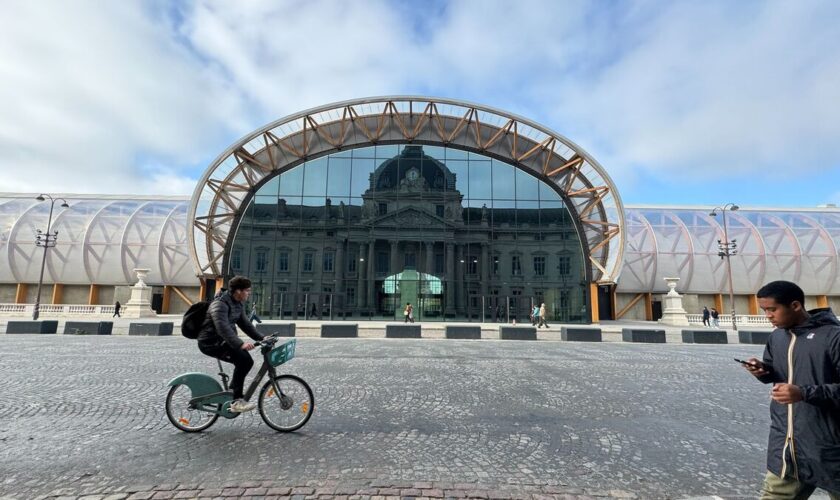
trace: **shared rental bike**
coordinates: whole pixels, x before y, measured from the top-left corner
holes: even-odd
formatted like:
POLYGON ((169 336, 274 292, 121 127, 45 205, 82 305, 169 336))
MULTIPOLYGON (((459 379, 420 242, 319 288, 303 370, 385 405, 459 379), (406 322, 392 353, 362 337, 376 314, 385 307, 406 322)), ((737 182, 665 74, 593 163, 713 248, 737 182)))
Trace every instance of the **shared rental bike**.
MULTIPOLYGON (((290 432, 299 429, 308 422, 314 410, 314 398, 312 390, 304 380, 294 375, 276 373, 278 367, 294 358, 296 339, 277 345, 278 334, 272 334, 253 344, 260 347, 263 363, 254 379, 244 394, 244 399, 249 402, 266 374, 268 379, 259 391, 258 402, 259 413, 267 425, 280 432, 290 432)), ((165 408, 168 419, 177 428, 186 432, 200 432, 212 426, 220 416, 229 419, 235 418, 241 413, 229 411, 234 397, 228 386, 228 377, 218 359, 220 382, 205 373, 185 373, 170 381, 165 408)))

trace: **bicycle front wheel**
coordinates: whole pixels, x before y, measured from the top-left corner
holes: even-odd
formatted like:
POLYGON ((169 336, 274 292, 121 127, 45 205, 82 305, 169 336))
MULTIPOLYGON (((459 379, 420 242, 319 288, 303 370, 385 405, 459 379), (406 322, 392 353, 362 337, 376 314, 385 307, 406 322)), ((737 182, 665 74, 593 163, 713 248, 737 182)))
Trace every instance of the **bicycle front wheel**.
POLYGON ((267 381, 261 390, 258 402, 259 410, 261 416, 267 425, 278 431, 285 432, 295 431, 307 423, 314 410, 314 397, 311 389, 303 379, 293 375, 281 375, 274 379, 282 394, 278 394, 275 390, 271 380, 267 381))
POLYGON ((189 402, 192 397, 192 391, 187 385, 179 384, 171 387, 167 395, 165 409, 168 418, 175 427, 185 432, 200 432, 212 426, 220 415, 189 408, 189 402))

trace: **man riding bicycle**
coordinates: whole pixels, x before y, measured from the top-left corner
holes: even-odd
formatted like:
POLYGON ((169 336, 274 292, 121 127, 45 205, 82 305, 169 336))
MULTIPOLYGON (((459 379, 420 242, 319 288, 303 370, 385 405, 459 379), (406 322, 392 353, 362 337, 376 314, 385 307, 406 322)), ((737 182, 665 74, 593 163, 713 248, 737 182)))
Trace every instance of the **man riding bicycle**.
POLYGON ((239 339, 236 332, 236 325, 252 339, 259 341, 264 338, 247 318, 244 305, 250 296, 252 283, 248 278, 237 276, 230 280, 227 291, 213 301, 209 307, 207 316, 197 339, 200 351, 205 355, 216 358, 234 365, 231 387, 234 400, 230 407, 231 412, 246 412, 254 409, 256 404, 245 401, 243 397, 245 379, 253 364, 253 360, 248 352, 254 348, 254 344, 239 339))

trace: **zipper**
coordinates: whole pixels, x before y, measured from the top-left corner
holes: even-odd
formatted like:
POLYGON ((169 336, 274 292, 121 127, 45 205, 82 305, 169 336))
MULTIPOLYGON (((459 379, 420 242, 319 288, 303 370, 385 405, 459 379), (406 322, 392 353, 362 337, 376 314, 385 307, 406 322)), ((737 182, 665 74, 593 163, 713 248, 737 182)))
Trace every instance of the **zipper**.
MULTIPOLYGON (((782 464, 781 478, 785 478, 787 466, 786 457, 788 448, 790 449, 790 453, 792 460, 794 478, 798 479, 798 468, 795 457, 795 452, 793 436, 793 402, 787 405, 787 431, 782 454, 782 464)), ((789 345, 787 358, 788 364, 788 384, 793 384, 793 350, 796 340, 796 336, 791 329, 788 331, 791 336, 791 340, 789 345)))

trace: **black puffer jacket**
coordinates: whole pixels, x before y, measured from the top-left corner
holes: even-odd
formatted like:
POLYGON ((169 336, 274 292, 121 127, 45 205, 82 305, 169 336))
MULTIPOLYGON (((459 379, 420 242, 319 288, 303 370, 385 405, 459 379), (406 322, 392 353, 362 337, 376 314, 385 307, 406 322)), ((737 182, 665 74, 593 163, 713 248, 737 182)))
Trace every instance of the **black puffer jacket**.
POLYGON ((203 324, 198 339, 199 344, 210 345, 217 345, 223 342, 234 348, 240 348, 244 343, 237 335, 235 328, 237 326, 250 337, 255 340, 262 341, 263 337, 246 317, 244 305, 234 300, 229 291, 213 301, 209 307, 207 316, 203 324))
POLYGON ((789 330, 777 329, 770 336, 764 354, 764 363, 773 365, 771 372, 760 379, 764 383, 790 383, 800 387, 804 401, 785 405, 770 401, 771 423, 767 456, 767 469, 779 476, 793 472, 800 481, 834 492, 840 492, 840 323, 829 308, 809 311, 810 317, 804 324, 789 330))

